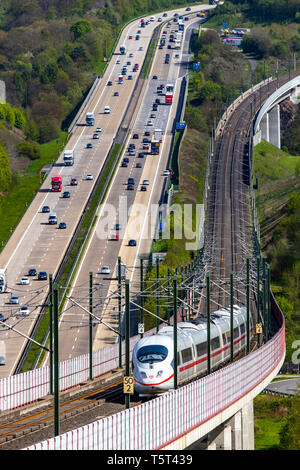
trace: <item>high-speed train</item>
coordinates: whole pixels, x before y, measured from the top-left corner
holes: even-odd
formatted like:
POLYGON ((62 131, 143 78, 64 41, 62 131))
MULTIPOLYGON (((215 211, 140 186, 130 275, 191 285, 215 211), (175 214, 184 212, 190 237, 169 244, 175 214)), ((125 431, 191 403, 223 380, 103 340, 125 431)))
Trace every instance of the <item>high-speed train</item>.
MULTIPOLYGON (((173 326, 168 326, 161 329, 159 333, 144 338, 138 341, 134 348, 132 358, 133 375, 135 382, 135 391, 141 396, 151 396, 160 394, 174 388, 174 364, 173 341, 173 326)), ((206 372, 207 366, 207 323, 205 317, 200 317, 190 322, 178 322, 177 337, 178 365, 178 385, 189 381, 194 377, 206 372)), ((211 370, 230 359, 230 347, 231 343, 230 334, 230 307, 225 307, 211 314, 210 332, 211 342, 211 370)), ((233 305, 233 329, 234 355, 238 354, 246 345, 247 336, 246 325, 246 308, 233 305)), ((250 334, 252 334, 252 320, 250 314, 250 334)))

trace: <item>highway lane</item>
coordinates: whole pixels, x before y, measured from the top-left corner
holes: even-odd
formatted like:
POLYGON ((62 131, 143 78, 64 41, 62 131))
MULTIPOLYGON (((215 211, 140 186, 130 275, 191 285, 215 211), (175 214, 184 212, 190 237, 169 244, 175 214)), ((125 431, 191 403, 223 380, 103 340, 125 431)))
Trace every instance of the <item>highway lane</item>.
MULTIPOLYGON (((150 252, 153 236, 150 229, 151 221, 156 223, 156 217, 150 217, 152 205, 158 203, 165 178, 161 174, 166 167, 171 139, 171 132, 175 116, 180 87, 179 80, 186 72, 185 62, 188 57, 188 46, 192 25, 197 24, 199 18, 184 23, 189 27, 183 51, 165 49, 158 51, 154 61, 147 88, 145 92, 121 160, 126 156, 130 159, 127 168, 119 167, 112 182, 104 204, 100 211, 100 215, 73 283, 74 287, 70 294, 84 307, 88 309, 88 282, 89 272, 94 272, 94 304, 93 313, 98 316, 103 315, 103 320, 113 328, 118 328, 118 302, 114 293, 117 289, 116 274, 117 259, 119 255, 127 267, 127 277, 136 283, 134 276, 139 255, 147 256, 150 252), (142 159, 137 156, 142 150, 142 139, 147 130, 152 135, 154 128, 162 128, 164 135, 160 156, 147 154, 142 159), (176 99, 172 106, 162 104, 158 106, 158 112, 154 112, 153 126, 147 126, 148 119, 152 113, 152 104, 159 95, 163 101, 165 96, 156 94, 157 86, 161 83, 175 83, 176 99), (129 143, 135 143, 136 157, 129 157, 127 151, 129 143), (127 220, 127 213, 133 203, 137 209, 143 210, 142 214, 131 214, 127 220), (135 179, 135 191, 128 191, 127 184, 129 176, 135 179), (171 55, 172 67, 163 62, 167 50, 171 55), (141 184, 145 178, 150 182, 146 192, 141 191, 141 184), (102 266, 109 266, 111 275, 102 275, 100 271, 102 266), (136 239, 137 247, 128 247, 129 239, 136 239), (116 208, 116 218, 108 221, 108 217, 116 208), (118 232, 114 230, 115 223, 121 223, 121 230, 118 232), (120 235, 120 240, 112 240, 111 235, 120 235), (136 163, 142 163, 142 168, 137 168, 136 163), (138 139, 131 138, 136 132, 138 139), (153 75, 157 75, 159 79, 152 79, 153 75), (103 300, 108 296, 109 300, 103 300)), ((60 325, 60 352, 62 360, 88 352, 88 313, 67 301, 60 325), (76 333, 72 345, 70 339, 70 330, 76 333)), ((102 325, 94 328, 94 350, 116 340, 115 335, 102 325)))
MULTIPOLYGON (((130 100, 131 93, 134 87, 136 74, 132 73, 133 80, 126 80, 122 86, 116 83, 120 68, 113 58, 87 111, 94 110, 96 119, 95 127, 100 125, 103 130, 99 141, 93 141, 95 149, 86 149, 86 142, 91 138, 91 129, 79 125, 69 142, 68 148, 75 148, 75 165, 71 167, 62 167, 62 154, 25 214, 0 256, 0 267, 7 266, 9 290, 13 293, 16 287, 25 295, 21 300, 23 305, 28 303, 32 312, 28 318, 17 319, 13 314, 17 312, 17 308, 7 305, 9 294, 1 295, 0 311, 8 318, 8 324, 13 325, 17 322, 19 329, 25 334, 30 334, 34 320, 35 313, 39 311, 46 294, 46 284, 32 279, 30 287, 18 286, 20 276, 26 274, 29 266, 55 274, 62 259, 66 248, 75 229, 92 188, 93 182, 84 180, 84 175, 88 172, 92 172, 95 179, 101 169, 107 153, 120 123, 124 112, 130 100), (50 179, 53 174, 61 174, 63 181, 63 189, 72 189, 71 201, 64 200, 57 194, 49 192, 50 179), (45 214, 41 214, 41 207, 46 204, 57 213, 59 220, 67 222, 67 229, 62 233, 54 227, 47 226, 45 214), (69 181, 71 176, 78 176, 78 186, 70 188, 69 181), (113 91, 118 87, 123 87, 123 92, 118 100, 113 95, 113 91), (104 105, 110 105, 112 114, 103 115, 104 105), (111 78, 113 82, 113 87, 107 87, 107 82, 111 78), (34 300, 30 300, 38 289, 39 295, 34 300)), ((128 47, 128 52, 133 51, 136 55, 135 60, 141 65, 152 31, 157 23, 150 23, 143 31, 139 41, 127 39, 130 34, 134 35, 138 28, 138 22, 134 22, 125 29, 118 44, 126 43, 128 47), (138 45, 143 47, 142 51, 134 50, 138 45)), ((13 371, 26 340, 10 330, 3 329, 0 333, 0 339, 6 339, 7 355, 7 365, 1 368, 0 376, 10 375, 13 371)), ((176 9, 179 13, 185 9, 176 9)), ((195 6, 191 8, 197 10, 195 6)))

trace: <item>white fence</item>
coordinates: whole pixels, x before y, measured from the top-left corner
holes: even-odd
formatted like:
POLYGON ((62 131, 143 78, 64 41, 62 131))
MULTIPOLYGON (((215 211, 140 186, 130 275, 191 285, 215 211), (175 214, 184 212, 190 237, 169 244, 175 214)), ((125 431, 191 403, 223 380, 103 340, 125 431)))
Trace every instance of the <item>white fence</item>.
MULTIPOLYGON (((41 368, 20 374, 0 379, 0 411, 11 410, 38 400, 50 393, 50 370, 49 365, 41 368)), ((62 362, 60 362, 60 377, 59 381, 60 391, 63 391, 75 386, 89 379, 89 354, 85 354, 62 362)), ((93 353, 93 374, 94 378, 98 377, 118 367, 119 363, 119 347, 117 343, 113 345, 108 346, 93 353)), ((135 344, 140 338, 140 336, 135 336, 130 339, 130 351, 132 351, 135 344)), ((122 358, 122 363, 125 364, 125 348, 123 341, 122 349, 123 353, 122 358)), ((144 336, 150 335, 157 330, 153 329, 145 333, 144 336)))
POLYGON ((277 335, 256 351, 234 363, 178 390, 169 392, 162 396, 138 406, 99 420, 51 439, 29 447, 23 450, 133 450, 160 449, 185 434, 191 431, 244 396, 271 374, 285 356, 285 331, 283 325, 277 335))

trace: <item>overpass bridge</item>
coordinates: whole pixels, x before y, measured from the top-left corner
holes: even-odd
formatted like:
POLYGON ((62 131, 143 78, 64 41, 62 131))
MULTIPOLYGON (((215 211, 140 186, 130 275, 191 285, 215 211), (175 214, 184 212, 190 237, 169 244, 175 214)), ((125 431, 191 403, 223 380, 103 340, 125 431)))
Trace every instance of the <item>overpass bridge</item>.
MULTIPOLYGON (((254 447, 252 402, 254 397, 263 390, 278 372, 284 360, 285 352, 284 317, 267 285, 259 250, 259 229, 256 218, 252 182, 252 121, 254 117, 254 102, 259 96, 263 103, 276 89, 275 81, 262 84, 238 98, 224 114, 216 130, 208 159, 210 163, 205 192, 206 209, 205 228, 205 249, 199 253, 193 265, 193 274, 198 312, 204 314, 207 308, 207 298, 203 289, 203 280, 208 272, 215 287, 209 303, 213 309, 221 305, 229 305, 232 299, 245 305, 247 300, 245 292, 248 286, 250 293, 250 303, 254 324, 261 324, 263 328, 263 339, 255 332, 251 345, 252 352, 236 361, 177 390, 173 390, 155 399, 32 446, 27 449, 135 449, 185 449, 197 443, 201 448, 250 449, 254 447), (245 280, 246 258, 250 260, 250 279, 247 287, 245 280), (235 282, 233 293, 229 290, 229 278, 233 273, 235 282)), ((0 383, 0 409, 6 411, 40 399, 49 393, 49 367, 44 367, 33 371, 2 379, 0 383)), ((60 363, 60 390, 66 390, 89 379, 89 354, 60 363)), ((118 367, 118 344, 93 352, 93 373, 95 377, 118 367)), ((131 349, 139 338, 134 336, 131 340, 131 349)), ((283 85, 286 77, 280 80, 283 85)))

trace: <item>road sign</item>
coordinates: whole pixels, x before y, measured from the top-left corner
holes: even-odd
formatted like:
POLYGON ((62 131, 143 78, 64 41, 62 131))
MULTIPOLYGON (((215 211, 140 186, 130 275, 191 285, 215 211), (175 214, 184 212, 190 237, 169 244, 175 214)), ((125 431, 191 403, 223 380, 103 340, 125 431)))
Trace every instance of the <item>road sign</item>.
POLYGON ((193 64, 193 70, 195 71, 199 71, 200 69, 200 62, 196 62, 194 63, 193 64))
POLYGON ((133 376, 124 376, 123 379, 123 393, 126 394, 133 394, 134 392, 134 381, 133 376))
POLYGON ((257 323, 256 326, 256 334, 261 334, 262 332, 262 323, 257 323))
POLYGON ((182 122, 177 122, 176 125, 176 130, 181 130, 185 129, 185 125, 186 125, 184 121, 182 122))
POLYGON ((144 323, 138 323, 138 334, 143 334, 144 332, 144 323))

